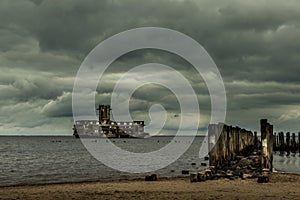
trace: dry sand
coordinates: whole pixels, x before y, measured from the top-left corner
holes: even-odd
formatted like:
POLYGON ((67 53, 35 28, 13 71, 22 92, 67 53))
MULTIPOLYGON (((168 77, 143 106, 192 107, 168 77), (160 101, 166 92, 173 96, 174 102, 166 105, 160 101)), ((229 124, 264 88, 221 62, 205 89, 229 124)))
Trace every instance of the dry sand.
POLYGON ((130 181, 97 182, 89 183, 55 184, 50 185, 30 186, 0 187, 0 199, 156 199, 176 199, 180 200, 185 199, 268 199, 300 199, 300 175, 274 173, 270 178, 270 183, 260 184, 256 182, 256 179, 240 180, 231 181, 226 179, 202 182, 194 183, 190 183, 188 178, 161 179, 154 182, 146 182, 142 180, 130 181))

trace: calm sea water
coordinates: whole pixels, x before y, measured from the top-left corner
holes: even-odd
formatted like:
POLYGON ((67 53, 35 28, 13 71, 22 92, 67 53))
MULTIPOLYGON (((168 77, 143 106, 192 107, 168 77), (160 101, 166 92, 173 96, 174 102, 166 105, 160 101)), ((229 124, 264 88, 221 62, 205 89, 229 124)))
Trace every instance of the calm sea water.
MULTIPOLYGON (((131 174, 117 171, 104 165, 93 157, 85 148, 79 139, 71 137, 0 137, 0 186, 30 184, 53 183, 87 181, 101 181, 123 179, 143 178, 146 174, 131 174)), ((203 138, 197 136, 187 152, 182 155, 176 162, 166 167, 155 172, 160 177, 169 177, 180 176, 182 170, 193 170, 201 168, 200 164, 205 161, 199 159, 199 151, 203 138), (197 165, 192 165, 193 162, 197 165)), ((113 143, 121 148, 136 152, 149 152, 161 148, 171 141, 173 137, 153 137, 146 139, 112 139, 113 143)), ((289 156, 283 156, 275 155, 274 162, 274 166, 277 170, 300 173, 299 163, 300 159, 299 154, 292 154, 289 156)), ((191 142, 189 140, 177 142, 177 145, 183 145, 184 142, 191 142)))

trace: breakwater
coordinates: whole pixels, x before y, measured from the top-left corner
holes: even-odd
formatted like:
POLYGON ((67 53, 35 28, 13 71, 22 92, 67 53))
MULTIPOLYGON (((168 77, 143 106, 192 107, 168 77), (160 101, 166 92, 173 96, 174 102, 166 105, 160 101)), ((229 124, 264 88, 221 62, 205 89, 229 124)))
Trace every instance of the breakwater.
POLYGON ((273 138, 274 138, 273 143, 273 148, 275 152, 280 152, 280 154, 284 154, 285 152, 289 155, 291 153, 295 153, 299 152, 300 154, 300 131, 297 138, 296 133, 292 133, 288 132, 287 133, 281 132, 277 132, 279 133, 274 133, 273 138))
POLYGON ((210 166, 215 166, 216 169, 219 169, 229 165, 232 160, 239 155, 244 155, 248 152, 252 152, 257 145, 256 143, 258 142, 257 135, 248 130, 237 127, 230 126, 225 124, 220 123, 218 124, 210 124, 208 128, 208 133, 209 137, 208 141, 209 145, 209 162, 210 166))
POLYGON ((209 162, 210 166, 213 166, 217 169, 221 169, 230 166, 232 162, 239 156, 243 156, 245 157, 251 154, 259 155, 261 160, 261 170, 270 171, 272 170, 273 150, 273 125, 269 124, 266 118, 260 121, 261 131, 261 139, 259 140, 256 133, 239 127, 235 127, 221 123, 217 124, 210 124, 208 128, 208 134, 209 162))

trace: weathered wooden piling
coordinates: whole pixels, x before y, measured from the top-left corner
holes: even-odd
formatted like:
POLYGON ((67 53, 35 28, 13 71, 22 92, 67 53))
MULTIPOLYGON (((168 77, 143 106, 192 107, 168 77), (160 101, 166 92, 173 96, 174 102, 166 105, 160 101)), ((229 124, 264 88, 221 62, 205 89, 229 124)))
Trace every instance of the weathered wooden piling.
POLYGON ((296 151, 296 137, 295 133, 292 133, 291 145, 291 149, 292 153, 295 153, 296 151))
POLYGON ((218 145, 217 147, 216 143, 218 139, 218 136, 216 134, 219 132, 218 127, 218 126, 214 124, 210 124, 208 127, 208 141, 209 161, 209 165, 212 166, 216 165, 218 157, 216 156, 218 151, 218 145))
POLYGON ((277 144, 278 146, 277 139, 277 135, 275 132, 273 135, 273 150, 276 151, 277 151, 277 144))
POLYGON ((287 153, 289 154, 290 152, 290 132, 287 132, 286 135, 286 141, 285 148, 287 153))
POLYGON ((258 142, 259 144, 257 133, 258 132, 254 131, 254 150, 256 150, 257 152, 258 148, 258 142))
POLYGON ((298 151, 300 154, 300 132, 298 132, 298 151))
POLYGON ((252 132, 238 127, 233 127, 220 123, 218 124, 210 124, 208 128, 209 137, 209 162, 210 166, 215 166, 216 169, 220 169, 225 166, 228 166, 231 160, 233 160, 237 155, 241 155, 249 152, 249 151, 253 152, 254 142, 254 137, 252 132))
POLYGON ((285 150, 284 134, 283 132, 280 132, 279 135, 279 149, 281 153, 282 154, 285 150))
POLYGON ((279 136, 280 133, 278 133, 276 137, 276 151, 278 151, 280 147, 280 143, 279 136))
POLYGON ((276 142, 276 144, 273 144, 273 151, 280 151, 280 154, 282 155, 286 152, 288 156, 290 153, 290 152, 294 153, 299 152, 300 154, 300 132, 298 132, 298 136, 295 134, 297 133, 293 133, 287 132, 285 135, 283 132, 276 133, 274 133, 273 138, 273 142, 276 142), (298 140, 297 138, 298 137, 298 140))
POLYGON ((271 172, 273 167, 272 165, 273 157, 273 127, 272 125, 268 123, 267 119, 263 119, 260 121, 261 127, 261 134, 262 152, 262 164, 261 166, 263 170, 267 170, 271 172))

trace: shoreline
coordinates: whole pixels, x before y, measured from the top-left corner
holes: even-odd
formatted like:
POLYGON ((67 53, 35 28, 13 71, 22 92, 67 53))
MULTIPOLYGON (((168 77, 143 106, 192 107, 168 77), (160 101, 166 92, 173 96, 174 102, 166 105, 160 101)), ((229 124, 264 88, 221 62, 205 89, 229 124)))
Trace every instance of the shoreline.
MULTIPOLYGON (((58 182, 42 183, 26 183, 7 185, 0 186, 0 190, 2 188, 13 187, 17 187, 36 186, 45 186, 56 185, 73 184, 92 183, 108 183, 132 181, 145 181, 143 177, 139 178, 131 178, 115 179, 111 179, 95 180, 91 180, 73 181, 58 182)), ((186 176, 182 175, 183 176, 165 177, 159 177, 159 181, 162 180, 182 179, 189 179, 189 177, 187 174, 186 176)))
POLYGON ((128 180, 116 180, 104 182, 87 182, 65 183, 61 183, 37 185, 9 186, 0 187, 0 198, 3 199, 86 199, 116 199, 120 198, 127 199, 212 199, 218 198, 227 199, 241 198, 254 199, 264 198, 267 199, 279 199, 282 197, 289 199, 300 199, 300 175, 289 173, 276 172, 271 175, 269 183, 260 184, 256 182, 256 179, 250 179, 244 180, 240 179, 231 181, 227 179, 211 180, 204 182, 190 183, 189 177, 165 178, 158 178, 158 181, 148 182, 142 179, 128 180))
MULTIPOLYGON (((23 187, 30 186, 28 187, 41 186, 59 185, 72 184, 99 183, 115 183, 119 182, 138 181, 144 182, 145 181, 143 177, 139 177, 141 178, 133 178, 113 179, 93 180, 72 181, 59 182, 39 183, 23 183, 19 184, 3 185, 1 186, 0 184, 0 190, 1 188, 18 187, 23 187)), ((181 175, 170 177, 164 177, 166 176, 160 177, 158 173, 158 181, 163 181, 181 179, 188 179, 191 177, 188 175, 181 175)), ((272 172, 272 174, 276 174, 283 175, 299 177, 299 182, 300 180, 300 174, 291 172, 288 172, 277 170, 274 172, 272 172)))

